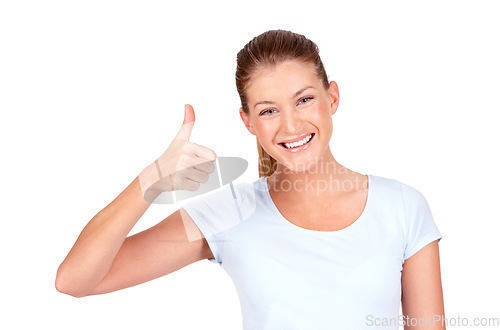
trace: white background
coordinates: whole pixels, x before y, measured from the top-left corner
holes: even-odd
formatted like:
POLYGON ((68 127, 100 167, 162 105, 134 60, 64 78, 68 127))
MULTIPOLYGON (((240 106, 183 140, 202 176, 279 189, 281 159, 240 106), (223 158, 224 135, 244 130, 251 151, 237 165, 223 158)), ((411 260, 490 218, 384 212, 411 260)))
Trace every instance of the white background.
MULTIPOLYGON (((3 1, 0 6, 0 87, 2 172, 0 249, 1 257, 1 300, 8 305, 1 310, 0 329, 33 329, 47 326, 54 329, 240 329, 241 315, 238 298, 230 278, 218 265, 203 260, 159 279, 114 293, 77 299, 57 292, 54 285, 57 268, 88 221, 111 201, 150 163, 166 149, 182 124, 184 104, 193 104, 197 118, 190 140, 213 149, 220 156, 237 156, 249 160, 249 170, 236 182, 252 182, 258 178, 255 137, 246 131, 238 114, 239 101, 234 82, 236 53, 252 38, 270 29, 287 29, 304 35, 317 43, 328 74, 340 87, 340 106, 333 118, 332 152, 340 163, 358 172, 398 179, 417 188, 426 196, 443 238, 440 245, 445 308, 448 317, 500 317, 498 310, 499 188, 498 158, 500 95, 499 35, 500 25, 496 1, 300 1, 256 1, 219 3, 212 1, 3 1)), ((177 209, 179 205, 152 205, 130 234, 149 228, 177 209)))

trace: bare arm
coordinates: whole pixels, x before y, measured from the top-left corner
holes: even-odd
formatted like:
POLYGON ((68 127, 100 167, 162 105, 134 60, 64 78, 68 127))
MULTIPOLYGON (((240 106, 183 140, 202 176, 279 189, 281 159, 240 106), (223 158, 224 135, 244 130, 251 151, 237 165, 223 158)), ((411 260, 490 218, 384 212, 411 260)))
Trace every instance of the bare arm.
POLYGON ((151 204, 143 199, 138 176, 128 187, 106 207, 93 217, 83 230, 72 248, 58 270, 56 280, 56 288, 60 291, 76 296, 81 296, 91 288, 95 287, 104 277, 108 271, 118 251, 122 245, 127 235, 151 204))
POLYGON ((194 111, 191 106, 186 104, 184 122, 175 139, 160 158, 141 172, 118 197, 91 219, 58 269, 55 284, 58 291, 77 297, 113 291, 141 283, 162 276, 203 258, 214 258, 207 243, 189 216, 182 210, 178 210, 156 225, 135 235, 128 237, 126 236, 159 194, 169 188, 177 190, 198 190, 200 182, 207 182, 209 173, 215 170, 213 162, 217 156, 212 150, 189 142, 189 136, 195 120, 194 111), (192 230, 188 239, 186 229, 192 230), (198 239, 192 239, 193 230, 198 239), (144 193, 147 189, 148 199, 144 193))
POLYGON ((56 280, 56 287, 58 291, 77 297, 107 293, 139 284, 163 276, 199 260, 214 257, 205 239, 187 213, 182 209, 178 210, 153 227, 131 236, 125 237, 133 226, 147 209, 149 205, 143 198, 136 178, 113 202, 95 216, 84 229, 66 258, 58 269, 56 280), (191 242, 187 237, 186 230, 190 230, 191 242))
POLYGON ((441 322, 444 318, 444 306, 440 267, 439 250, 438 242, 437 240, 430 243, 405 261, 403 265, 402 278, 402 309, 405 320, 413 320, 414 326, 405 325, 404 330, 415 329, 445 329, 445 324, 441 322), (426 318, 430 320, 430 324, 425 322, 426 318), (417 323, 422 320, 420 325, 417 323))
MULTIPOLYGON (((158 224, 148 229, 127 238, 118 253, 108 273, 98 285, 86 294, 93 295, 107 293, 140 284, 171 273, 199 260, 214 257, 205 239, 199 231, 199 239, 192 241, 188 241, 185 228, 184 221, 190 221, 190 217, 181 209, 175 212, 158 224)), ((192 224, 197 230, 196 225, 192 224)))

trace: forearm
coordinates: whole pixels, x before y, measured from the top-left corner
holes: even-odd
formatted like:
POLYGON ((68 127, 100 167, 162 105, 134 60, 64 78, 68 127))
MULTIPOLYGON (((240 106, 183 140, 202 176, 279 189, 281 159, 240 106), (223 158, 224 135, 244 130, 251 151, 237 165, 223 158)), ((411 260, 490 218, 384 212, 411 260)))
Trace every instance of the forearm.
POLYGON ((74 245, 58 269, 56 281, 56 287, 60 291, 74 295, 79 295, 97 286, 109 270, 119 250, 130 231, 151 204, 143 198, 138 175, 126 189, 122 192, 107 206, 92 218, 82 231, 74 245))

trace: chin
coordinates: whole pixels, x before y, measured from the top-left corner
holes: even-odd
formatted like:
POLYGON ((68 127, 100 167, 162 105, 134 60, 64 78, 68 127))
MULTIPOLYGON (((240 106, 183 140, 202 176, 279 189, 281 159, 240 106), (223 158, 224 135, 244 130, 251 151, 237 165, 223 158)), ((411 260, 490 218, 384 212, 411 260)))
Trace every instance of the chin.
POLYGON ((292 172, 297 172, 297 173, 310 171, 315 169, 322 157, 321 156, 325 153, 328 148, 328 144, 325 145, 325 142, 315 133, 313 133, 313 137, 305 148, 296 152, 287 151, 282 145, 278 146, 271 144, 261 145, 265 151, 281 165, 283 166, 283 171, 292 172))
MULTIPOLYGON (((307 157, 307 159, 294 159, 291 157, 287 159, 283 159, 282 157, 277 157, 270 154, 278 163, 284 167, 283 170, 287 173, 294 172, 301 173, 313 170, 317 165, 319 161, 319 157, 317 158, 311 157, 307 157)), ((279 170, 279 167, 276 169, 279 170)))
POLYGON ((288 170, 292 172, 303 173, 308 172, 316 168, 318 161, 310 160, 311 161, 303 162, 295 162, 283 163, 283 164, 288 170))
POLYGON ((273 155, 269 153, 278 163, 284 167, 282 171, 302 173, 310 171, 317 171, 317 166, 322 160, 322 156, 327 151, 327 146, 324 151, 318 153, 318 149, 312 149, 307 153, 302 154, 300 153, 295 154, 291 154, 287 157, 283 157, 283 153, 277 152, 273 155))

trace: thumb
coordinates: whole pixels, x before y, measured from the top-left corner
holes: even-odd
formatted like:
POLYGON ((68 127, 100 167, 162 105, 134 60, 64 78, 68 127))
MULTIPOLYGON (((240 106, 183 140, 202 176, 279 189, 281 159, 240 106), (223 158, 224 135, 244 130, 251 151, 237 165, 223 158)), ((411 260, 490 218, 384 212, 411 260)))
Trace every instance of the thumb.
POLYGON ((181 139, 187 141, 189 141, 190 135, 195 122, 195 115, 194 110, 192 106, 188 104, 185 105, 184 120, 182 126, 176 137, 177 139, 181 139))

